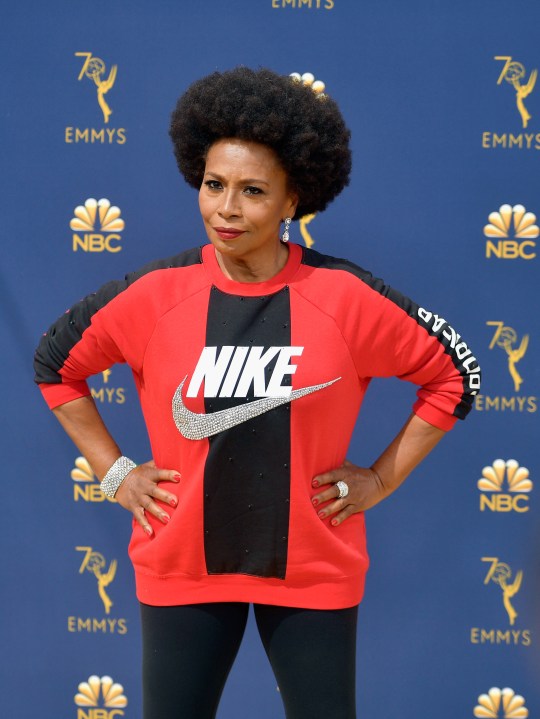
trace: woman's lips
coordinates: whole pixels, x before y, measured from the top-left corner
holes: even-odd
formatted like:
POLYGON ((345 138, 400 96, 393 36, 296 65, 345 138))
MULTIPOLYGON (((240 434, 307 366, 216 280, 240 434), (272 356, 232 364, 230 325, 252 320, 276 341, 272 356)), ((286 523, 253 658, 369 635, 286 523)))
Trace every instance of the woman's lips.
POLYGON ((225 240, 229 239, 233 239, 239 237, 245 231, 240 230, 236 230, 233 228, 217 227, 213 227, 214 230, 220 238, 225 240))

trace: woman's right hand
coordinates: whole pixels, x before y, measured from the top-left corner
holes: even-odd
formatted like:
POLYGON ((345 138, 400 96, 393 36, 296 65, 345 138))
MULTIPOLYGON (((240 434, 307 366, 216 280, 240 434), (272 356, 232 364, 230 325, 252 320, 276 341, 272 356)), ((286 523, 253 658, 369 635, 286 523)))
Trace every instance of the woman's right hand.
POLYGON ((116 492, 115 498, 121 506, 131 512, 136 520, 148 536, 154 534, 145 514, 149 512, 166 525, 170 517, 155 500, 165 503, 176 508, 178 500, 175 495, 159 487, 159 482, 166 481, 179 482, 181 477, 178 472, 173 470, 157 469, 153 460, 136 467, 130 471, 116 492))

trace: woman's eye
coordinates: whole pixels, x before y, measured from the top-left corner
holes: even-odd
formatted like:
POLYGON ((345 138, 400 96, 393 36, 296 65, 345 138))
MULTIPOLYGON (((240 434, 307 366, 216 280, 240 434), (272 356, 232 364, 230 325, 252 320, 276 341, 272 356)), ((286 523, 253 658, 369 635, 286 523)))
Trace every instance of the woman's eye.
POLYGON ((245 194, 252 195, 261 194, 262 190, 259 188, 252 186, 247 186, 244 190, 245 194))
POLYGON ((204 182, 205 186, 209 188, 211 190, 216 190, 221 189, 221 184, 219 181, 213 180, 208 180, 204 182))

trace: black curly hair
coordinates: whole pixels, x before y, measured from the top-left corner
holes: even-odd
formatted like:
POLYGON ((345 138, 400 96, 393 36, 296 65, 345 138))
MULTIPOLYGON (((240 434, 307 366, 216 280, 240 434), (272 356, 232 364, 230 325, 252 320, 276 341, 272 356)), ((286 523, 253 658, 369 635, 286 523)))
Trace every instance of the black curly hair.
POLYGON ((224 72, 215 72, 193 83, 180 98, 173 113, 169 132, 173 143, 178 166, 188 184, 198 189, 203 179, 207 152, 213 143, 222 138, 237 138, 262 144, 273 149, 288 177, 290 189, 297 194, 299 201, 295 217, 322 211, 342 190, 348 183, 351 168, 350 133, 335 102, 330 97, 319 98, 310 87, 267 69, 253 70, 246 67, 238 67, 224 72))

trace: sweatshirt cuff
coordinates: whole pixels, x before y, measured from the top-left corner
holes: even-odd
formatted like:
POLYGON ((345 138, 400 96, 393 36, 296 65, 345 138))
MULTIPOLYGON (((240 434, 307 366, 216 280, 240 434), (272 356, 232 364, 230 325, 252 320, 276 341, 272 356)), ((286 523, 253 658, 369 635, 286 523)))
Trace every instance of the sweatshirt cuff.
POLYGON ((413 410, 415 414, 428 423, 444 431, 448 431, 452 429, 458 418, 435 407, 424 400, 418 399, 413 406, 413 410))
POLYGON ((42 383, 38 385, 49 408, 53 409, 58 406, 79 398, 90 395, 90 390, 86 381, 83 380, 66 383, 51 384, 49 383, 42 383))

